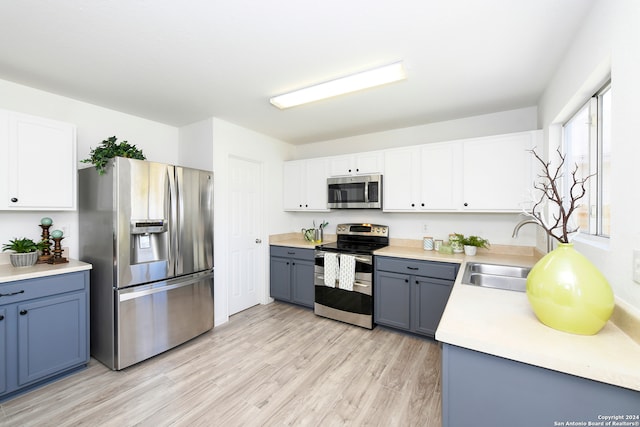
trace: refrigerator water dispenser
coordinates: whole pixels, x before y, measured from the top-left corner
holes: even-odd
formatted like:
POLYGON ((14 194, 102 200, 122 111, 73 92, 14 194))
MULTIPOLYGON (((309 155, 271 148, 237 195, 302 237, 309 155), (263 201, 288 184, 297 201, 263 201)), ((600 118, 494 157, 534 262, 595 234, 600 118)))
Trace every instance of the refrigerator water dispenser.
POLYGON ((131 222, 131 227, 130 231, 131 237, 131 265, 160 261, 166 261, 168 254, 168 232, 167 221, 162 218, 157 220, 135 220, 131 222))

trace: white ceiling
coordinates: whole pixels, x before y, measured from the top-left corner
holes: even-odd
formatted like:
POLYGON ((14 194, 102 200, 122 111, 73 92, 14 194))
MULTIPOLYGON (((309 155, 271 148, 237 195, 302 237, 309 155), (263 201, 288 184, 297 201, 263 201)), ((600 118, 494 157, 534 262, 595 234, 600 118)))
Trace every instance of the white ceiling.
POLYGON ((17 0, 1 2, 0 10, 0 78, 178 127, 213 116, 291 143, 299 144, 525 107, 535 105, 594 0, 280 0, 17 0), (404 60, 408 75, 407 81, 282 111, 270 105, 268 98, 294 89, 400 60, 404 60))

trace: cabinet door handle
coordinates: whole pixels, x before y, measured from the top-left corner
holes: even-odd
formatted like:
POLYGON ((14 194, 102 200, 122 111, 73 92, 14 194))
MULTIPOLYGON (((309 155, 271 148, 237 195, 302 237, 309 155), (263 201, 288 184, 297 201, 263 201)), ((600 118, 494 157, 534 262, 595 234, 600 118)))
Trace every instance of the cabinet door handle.
POLYGON ((287 251, 287 254, 290 255, 295 255, 296 252, 293 252, 287 251))
POLYGON ((408 283, 410 281, 407 279, 405 279, 405 283, 408 283))
POLYGON ((4 315, 0 315, 0 321, 4 320, 4 315))
POLYGON ((292 262, 292 265, 295 265, 295 262, 292 262))
POLYGON ((468 205, 468 203, 465 202, 464 205, 466 208, 468 205))
POLYGON ((11 202, 15 203, 18 202, 18 199, 14 197, 12 199, 11 197, 11 202))
POLYGON ((18 313, 21 315, 25 315, 29 312, 28 311, 23 309, 24 310, 22 310, 18 313))
POLYGON ((407 269, 412 270, 420 270, 418 269, 420 268, 416 267, 407 266, 407 269))
POLYGON ((4 294, 0 293, 0 297, 10 296, 24 293, 25 292, 24 290, 20 290, 20 291, 4 294))
POLYGON ((415 207, 415 204, 413 203, 412 202, 411 207, 415 207))

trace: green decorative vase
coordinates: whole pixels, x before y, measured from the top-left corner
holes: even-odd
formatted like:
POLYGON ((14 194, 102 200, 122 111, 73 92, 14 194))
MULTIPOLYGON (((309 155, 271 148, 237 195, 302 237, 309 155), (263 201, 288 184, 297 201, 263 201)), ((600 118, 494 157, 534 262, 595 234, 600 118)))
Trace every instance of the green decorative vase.
POLYGON ((557 248, 546 255, 534 266, 527 277, 526 292, 529 301, 536 316, 543 324, 558 330, 575 334, 586 335, 593 335, 602 329, 612 314, 614 307, 614 298, 612 290, 606 279, 594 265, 584 256, 575 250, 572 243, 566 244, 561 243, 557 248))

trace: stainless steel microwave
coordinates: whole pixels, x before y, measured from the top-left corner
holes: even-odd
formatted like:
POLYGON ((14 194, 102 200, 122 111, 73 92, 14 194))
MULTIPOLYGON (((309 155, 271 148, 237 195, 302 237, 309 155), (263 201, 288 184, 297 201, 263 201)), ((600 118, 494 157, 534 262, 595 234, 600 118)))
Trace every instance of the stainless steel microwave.
POLYGON ((376 175, 348 176, 349 177, 331 177, 327 179, 328 193, 328 208, 347 209, 382 209, 382 175, 378 174, 376 175))

